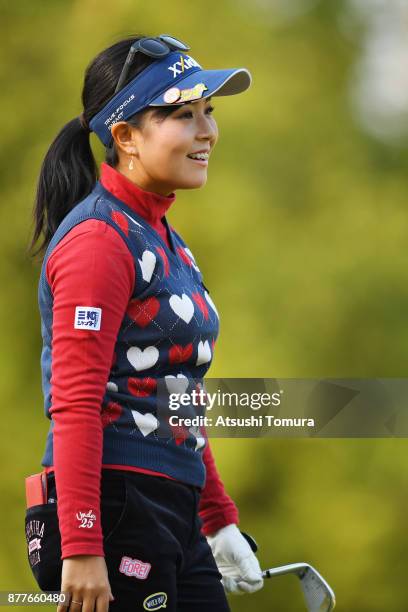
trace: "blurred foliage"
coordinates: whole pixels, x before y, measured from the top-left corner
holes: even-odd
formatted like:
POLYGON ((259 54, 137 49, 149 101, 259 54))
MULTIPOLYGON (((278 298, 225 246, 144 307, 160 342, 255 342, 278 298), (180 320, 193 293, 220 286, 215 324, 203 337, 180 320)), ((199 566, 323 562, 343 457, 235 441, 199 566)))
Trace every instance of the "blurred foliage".
MULTIPOLYGON (((2 279, 2 394, 7 420, 2 439, 0 589, 37 590, 27 562, 24 534, 24 477, 39 470, 48 424, 43 415, 39 360, 41 340, 37 295, 39 268, 26 254, 31 230, 31 209, 39 167, 52 139, 66 122, 81 112, 80 97, 84 69, 94 55, 120 37, 133 33, 171 33, 192 44, 192 54, 207 68, 245 66, 253 73, 253 87, 241 96, 214 99, 221 137, 210 163, 208 185, 195 192, 179 192, 168 217, 194 251, 221 316, 221 330, 210 376, 252 377, 402 377, 406 376, 408 291, 406 246, 408 230, 406 170, 408 153, 402 148, 389 148, 366 137, 352 121, 346 94, 349 73, 359 51, 358 41, 346 37, 339 27, 344 2, 318 2, 306 13, 281 23, 263 1, 208 0, 204 3, 143 3, 139 0, 52 0, 7 2, 0 0, 2 143, 0 154, 2 279)), ((408 482, 407 444, 405 440, 217 440, 212 443, 225 486, 240 508, 241 528, 253 534, 260 544, 259 557, 263 568, 302 560, 313 563, 336 590, 339 612, 394 612, 406 609, 405 561, 406 489, 408 482)), ((233 612, 260 609, 290 612, 304 609, 295 578, 276 579, 255 595, 230 598, 233 612)), ((93 134, 92 142, 99 161, 102 150, 93 134)))

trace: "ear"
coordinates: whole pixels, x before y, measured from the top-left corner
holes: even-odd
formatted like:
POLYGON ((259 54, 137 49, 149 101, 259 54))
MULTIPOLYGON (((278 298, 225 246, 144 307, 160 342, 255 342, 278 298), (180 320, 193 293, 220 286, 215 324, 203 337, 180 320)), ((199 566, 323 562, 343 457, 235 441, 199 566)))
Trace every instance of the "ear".
POLYGON ((137 138, 137 128, 132 127, 130 124, 124 121, 116 122, 112 127, 111 132, 114 141, 116 145, 117 150, 127 155, 132 154, 137 155, 137 147, 138 143, 137 138))

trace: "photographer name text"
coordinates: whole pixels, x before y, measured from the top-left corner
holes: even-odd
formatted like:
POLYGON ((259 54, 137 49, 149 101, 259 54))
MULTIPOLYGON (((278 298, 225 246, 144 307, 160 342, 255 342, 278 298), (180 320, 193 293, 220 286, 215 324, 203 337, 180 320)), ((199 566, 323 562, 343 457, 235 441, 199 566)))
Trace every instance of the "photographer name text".
POLYGON ((278 428, 306 427, 315 428, 315 420, 312 418, 282 418, 271 415, 261 415, 257 416, 253 415, 249 417, 239 417, 219 416, 215 418, 206 416, 184 417, 176 415, 169 416, 169 425, 179 427, 179 426, 190 427, 256 427, 260 428, 264 426, 278 428))

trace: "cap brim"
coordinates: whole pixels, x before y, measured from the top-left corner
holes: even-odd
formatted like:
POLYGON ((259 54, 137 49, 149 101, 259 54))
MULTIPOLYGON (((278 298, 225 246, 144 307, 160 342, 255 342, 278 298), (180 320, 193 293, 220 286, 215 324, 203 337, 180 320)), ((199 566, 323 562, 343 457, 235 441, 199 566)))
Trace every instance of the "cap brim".
POLYGON ((185 103, 192 102, 199 99, 204 99, 213 96, 224 96, 237 94, 242 92, 249 88, 252 80, 250 72, 243 67, 238 69, 212 70, 199 70, 175 83, 174 87, 169 87, 163 92, 149 103, 149 106, 170 106, 185 103), (193 88, 200 84, 204 84, 206 89, 196 98, 183 101, 165 102, 164 97, 165 93, 170 89, 178 88, 181 91, 193 88))

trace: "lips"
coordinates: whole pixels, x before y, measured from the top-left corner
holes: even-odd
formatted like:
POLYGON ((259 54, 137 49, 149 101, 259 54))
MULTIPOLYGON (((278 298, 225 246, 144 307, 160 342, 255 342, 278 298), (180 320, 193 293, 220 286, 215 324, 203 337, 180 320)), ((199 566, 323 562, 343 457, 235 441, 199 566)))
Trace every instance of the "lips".
POLYGON ((207 167, 209 162, 208 163, 208 159, 200 159, 192 158, 187 156, 189 160, 193 161, 195 163, 204 167, 207 167))
POLYGON ((205 151, 201 152, 191 153, 186 156, 196 161, 206 161, 207 163, 209 156, 209 152, 205 151))

